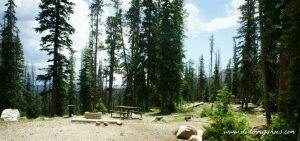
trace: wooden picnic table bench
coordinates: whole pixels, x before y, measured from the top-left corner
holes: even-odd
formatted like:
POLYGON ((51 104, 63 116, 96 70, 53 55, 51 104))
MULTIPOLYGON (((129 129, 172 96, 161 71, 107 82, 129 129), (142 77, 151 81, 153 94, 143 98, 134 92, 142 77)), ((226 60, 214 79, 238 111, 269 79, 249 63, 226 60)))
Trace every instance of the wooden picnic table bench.
POLYGON ((118 113, 120 114, 120 118, 127 119, 132 119, 132 115, 133 113, 135 114, 139 114, 141 119, 142 117, 142 113, 138 111, 139 109, 138 107, 126 106, 117 106, 117 107, 119 110, 120 111, 110 110, 111 117, 113 117, 113 113, 118 113))

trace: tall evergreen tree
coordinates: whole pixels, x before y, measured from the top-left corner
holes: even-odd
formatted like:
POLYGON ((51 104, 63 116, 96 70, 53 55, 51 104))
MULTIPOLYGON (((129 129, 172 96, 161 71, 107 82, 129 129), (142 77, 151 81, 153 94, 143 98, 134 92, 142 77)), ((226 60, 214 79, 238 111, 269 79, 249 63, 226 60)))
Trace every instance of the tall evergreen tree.
POLYGON ((299 16, 300 11, 299 6, 300 6, 300 2, 296 0, 287 0, 285 2, 286 6, 283 11, 283 37, 282 35, 283 40, 283 44, 285 52, 287 63, 285 74, 286 74, 286 82, 287 86, 283 98, 285 100, 284 104, 288 107, 285 114, 292 126, 296 132, 294 137, 293 135, 293 139, 296 139, 298 134, 298 140, 300 135, 299 131, 300 115, 299 117, 300 109, 300 93, 299 95, 300 87, 300 78, 299 74, 300 70, 300 48, 299 50, 300 43, 299 39, 300 35, 299 34, 300 30, 299 25, 299 16))
POLYGON ((83 113, 86 111, 92 111, 92 105, 93 81, 93 52, 91 46, 87 46, 83 51, 82 57, 81 60, 81 67, 79 77, 79 84, 80 88, 79 92, 80 106, 80 112, 83 113))
POLYGON ((98 79, 98 71, 97 73, 98 67, 98 56, 99 50, 103 49, 103 46, 100 39, 101 31, 100 32, 100 27, 102 24, 101 20, 101 16, 103 12, 103 8, 104 4, 103 5, 103 0, 93 0, 90 6, 90 19, 91 19, 90 23, 90 27, 91 29, 89 46, 91 47, 93 52, 93 56, 92 60, 93 62, 92 75, 93 80, 92 84, 93 84, 91 96, 93 102, 91 103, 92 109, 92 110, 96 110, 96 106, 100 101, 100 97, 101 93, 99 90, 100 85, 98 79))
POLYGON ((166 113, 171 112, 175 110, 175 103, 178 99, 179 95, 179 90, 181 83, 181 76, 183 65, 182 60, 183 56, 183 39, 184 35, 183 26, 183 13, 184 15, 183 6, 183 0, 175 0, 171 2, 168 0, 162 0, 161 2, 162 6, 161 21, 160 29, 161 33, 160 46, 161 50, 160 51, 159 76, 159 92, 161 95, 162 100, 161 107, 161 112, 166 113))
POLYGON ((193 102, 195 99, 196 94, 195 79, 195 75, 194 62, 191 60, 189 60, 186 64, 184 70, 183 86, 182 91, 182 99, 187 102, 193 102))
POLYGON ((260 25, 261 43, 261 54, 262 70, 264 85, 264 103, 266 111, 266 118, 268 126, 271 122, 271 95, 277 93, 278 83, 278 62, 277 58, 279 58, 278 55, 279 41, 281 33, 280 28, 280 9, 278 9, 280 2, 279 0, 268 1, 264 0, 260 0, 259 3, 259 14, 260 18, 259 21, 260 25))
POLYGON ((216 100, 217 95, 218 91, 221 87, 220 69, 220 54, 219 52, 215 54, 215 60, 214 73, 212 77, 213 77, 212 88, 212 95, 210 95, 210 101, 212 101, 212 102, 216 100))
POLYGON ((74 105, 75 103, 76 88, 75 84, 74 80, 75 82, 75 73, 74 68, 75 66, 74 51, 71 51, 70 56, 68 62, 67 71, 68 69, 68 104, 70 105, 74 105))
POLYGON ((202 54, 200 59, 199 66, 198 81, 198 91, 199 99, 197 100, 202 101, 208 101, 209 97, 208 99, 207 89, 206 91, 207 83, 207 79, 205 74, 204 59, 202 54))
POLYGON ((72 44, 70 37, 70 35, 74 33, 75 29, 68 23, 70 16, 73 12, 73 8, 74 4, 68 0, 42 0, 39 6, 41 11, 36 19, 39 23, 39 27, 35 31, 42 33, 47 33, 41 38, 42 46, 42 51, 46 51, 51 58, 47 61, 53 63, 49 66, 50 68, 48 73, 52 78, 52 82, 51 103, 51 116, 55 115, 62 116, 63 114, 63 98, 66 94, 66 88, 65 86, 66 82, 64 72, 67 60, 65 56, 61 53, 65 49, 70 49, 72 44))
POLYGON ((143 12, 145 15, 142 21, 143 39, 142 39, 145 50, 146 57, 145 61, 146 63, 147 83, 147 87, 149 95, 150 100, 153 106, 159 106, 160 100, 159 102, 159 97, 157 89, 158 89, 158 66, 157 68, 158 60, 158 55, 159 27, 159 23, 160 19, 159 12, 158 3, 153 0, 142 0, 142 5, 144 8, 143 12))
POLYGON ((17 19, 15 15, 15 10, 16 6, 14 0, 8 0, 5 5, 7 9, 4 13, 4 23, 1 35, 2 38, 1 43, 1 52, 0 56, 1 60, 0 67, 0 109, 1 111, 6 108, 17 108, 22 109, 22 94, 24 87, 23 83, 24 77, 23 73, 24 69, 24 61, 22 45, 19 36, 19 31, 16 25, 17 19))
POLYGON ((230 59, 227 65, 225 72, 225 84, 228 88, 231 92, 232 90, 232 69, 231 65, 232 65, 231 59, 230 59))
POLYGON ((109 62, 108 71, 109 82, 108 91, 108 108, 109 110, 113 108, 113 89, 114 75, 115 71, 118 66, 118 62, 119 60, 118 56, 118 52, 122 47, 122 37, 121 26, 122 26, 120 21, 122 16, 122 11, 120 8, 120 4, 119 0, 112 0, 113 4, 113 8, 115 9, 115 15, 111 16, 107 18, 107 27, 106 32, 107 36, 106 41, 105 41, 107 45, 106 49, 108 53, 108 64, 109 62))
POLYGON ((145 48, 144 43, 142 39, 145 36, 141 32, 141 0, 132 0, 130 9, 129 10, 127 14, 128 22, 129 20, 130 34, 130 39, 131 47, 130 45, 131 53, 130 67, 129 71, 132 81, 132 86, 128 86, 131 90, 132 96, 133 101, 134 101, 133 105, 138 105, 142 108, 147 110, 149 107, 149 95, 146 85, 146 74, 145 69, 146 65, 145 58, 146 60, 145 48))
POLYGON ((103 1, 101 0, 93 0, 90 6, 91 11, 90 15, 93 20, 91 22, 94 28, 92 30, 92 34, 94 42, 93 41, 94 45, 94 54, 93 52, 94 58, 94 73, 95 77, 97 77, 97 73, 98 65, 97 66, 98 60, 98 52, 99 50, 102 46, 99 38, 101 34, 100 30, 101 20, 101 16, 103 12, 103 1))
POLYGON ((246 0, 245 4, 243 4, 240 8, 242 16, 241 15, 240 22, 241 26, 238 31, 240 39, 241 59, 241 69, 240 73, 241 75, 240 80, 242 104, 242 108, 248 108, 248 103, 249 103, 252 96, 256 96, 258 91, 257 84, 258 84, 257 59, 257 21, 255 15, 256 6, 255 5, 256 0, 246 0))
POLYGON ((236 39, 234 37, 233 39, 234 46, 233 49, 233 62, 232 77, 232 95, 234 95, 236 99, 237 97, 238 99, 239 94, 238 96, 239 79, 238 75, 239 73, 239 63, 238 48, 236 43, 236 39))
POLYGON ((102 61, 103 60, 99 61, 98 73, 97 77, 98 75, 98 79, 97 80, 99 85, 98 90, 100 94, 99 100, 100 99, 102 103, 103 101, 103 97, 104 93, 103 88, 104 88, 103 79, 103 70, 102 61))

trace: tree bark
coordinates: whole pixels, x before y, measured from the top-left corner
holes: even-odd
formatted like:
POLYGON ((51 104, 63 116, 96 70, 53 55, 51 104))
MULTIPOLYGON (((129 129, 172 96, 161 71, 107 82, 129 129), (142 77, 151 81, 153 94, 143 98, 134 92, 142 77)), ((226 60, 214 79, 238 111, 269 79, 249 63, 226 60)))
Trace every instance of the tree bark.
POLYGON ((280 55, 280 68, 279 85, 279 96, 278 107, 278 111, 283 114, 286 114, 287 110, 283 100, 286 90, 286 78, 285 74, 286 70, 286 64, 287 62, 285 53, 282 48, 280 55))
POLYGON ((59 91, 59 77, 58 66, 59 56, 58 52, 59 44, 59 6, 60 0, 57 0, 55 6, 55 18, 56 16, 55 27, 54 44, 54 51, 53 56, 54 54, 53 63, 53 86, 52 91, 51 112, 51 116, 58 115, 58 116, 62 114, 59 111, 59 109, 61 105, 59 104, 60 100, 59 91))

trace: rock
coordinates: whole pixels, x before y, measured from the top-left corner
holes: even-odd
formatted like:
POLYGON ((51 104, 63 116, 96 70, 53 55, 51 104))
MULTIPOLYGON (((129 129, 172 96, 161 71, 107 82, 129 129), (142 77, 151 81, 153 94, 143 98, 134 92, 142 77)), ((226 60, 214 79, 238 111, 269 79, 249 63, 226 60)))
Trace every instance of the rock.
POLYGON ((204 132, 202 131, 204 130, 197 130, 197 135, 192 135, 189 139, 188 141, 201 141, 204 139, 202 137, 204 132))
POLYGON ((251 111, 256 112, 265 112, 265 109, 261 107, 256 107, 258 108, 255 108, 251 111))
POLYGON ((1 119, 3 119, 5 121, 18 121, 20 117, 20 113, 18 109, 6 109, 2 111, 1 115, 1 119))
POLYGON ((100 126, 101 124, 101 122, 97 121, 96 124, 96 126, 100 126))
POLYGON ((118 125, 122 125, 122 122, 121 121, 117 121, 116 125, 117 124, 118 125))
POLYGON ((187 140, 193 135, 197 135, 197 129, 195 127, 187 125, 182 125, 184 126, 180 126, 176 134, 176 136, 178 139, 182 139, 187 140))
POLYGON ((186 123, 188 121, 191 121, 193 119, 193 115, 186 115, 184 119, 185 119, 186 123))
POLYGON ((157 116, 153 118, 152 122, 162 121, 163 119, 163 117, 161 116, 157 116))
POLYGON ((199 105, 204 105, 204 102, 200 102, 199 105))
POLYGON ((194 135, 192 135, 189 139, 188 141, 202 141, 202 136, 194 135))
POLYGON ((110 124, 107 122, 103 122, 104 125, 107 126, 110 124))

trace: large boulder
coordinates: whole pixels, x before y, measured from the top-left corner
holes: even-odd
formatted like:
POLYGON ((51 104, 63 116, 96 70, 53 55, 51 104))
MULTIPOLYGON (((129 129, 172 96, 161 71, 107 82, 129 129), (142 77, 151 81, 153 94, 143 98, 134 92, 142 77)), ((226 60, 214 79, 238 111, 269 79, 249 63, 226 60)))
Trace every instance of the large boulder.
POLYGON ((197 135, 197 129, 195 127, 188 125, 182 125, 184 126, 180 126, 176 134, 176 136, 178 139, 182 139, 186 140, 191 139, 189 138, 193 135, 197 135))
POLYGON ((2 111, 1 115, 1 119, 3 119, 5 121, 18 121, 20 117, 20 113, 18 109, 6 109, 2 111))

